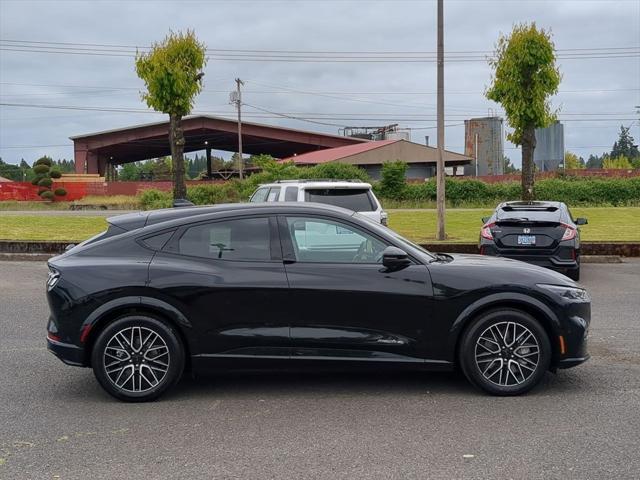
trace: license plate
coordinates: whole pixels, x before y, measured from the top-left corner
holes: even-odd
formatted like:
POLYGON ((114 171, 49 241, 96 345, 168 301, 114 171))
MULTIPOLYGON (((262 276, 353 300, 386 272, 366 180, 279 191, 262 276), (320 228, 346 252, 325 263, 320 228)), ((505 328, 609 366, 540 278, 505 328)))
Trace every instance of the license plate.
POLYGON ((517 240, 517 244, 520 245, 524 245, 526 246, 531 245, 535 245, 536 243, 536 236, 534 235, 518 235, 517 240))

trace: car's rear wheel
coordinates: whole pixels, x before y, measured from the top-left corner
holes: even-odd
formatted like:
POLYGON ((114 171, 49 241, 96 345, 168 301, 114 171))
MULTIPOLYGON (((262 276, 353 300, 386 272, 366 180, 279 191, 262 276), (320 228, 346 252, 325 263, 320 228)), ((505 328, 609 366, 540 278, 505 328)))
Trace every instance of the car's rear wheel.
POLYGON ((146 315, 131 315, 120 318, 107 326, 96 339, 92 353, 92 364, 94 373, 101 386, 112 396, 125 401, 138 402, 154 400, 178 382, 184 369, 184 349, 178 335, 171 326, 160 320, 146 315))
POLYGON ((551 359, 551 346, 547 335, 540 323, 527 313, 512 309, 499 309, 482 314, 465 332, 459 349, 459 359, 462 369, 469 381, 477 387, 493 395, 518 395, 528 391, 538 384, 548 370, 551 359))

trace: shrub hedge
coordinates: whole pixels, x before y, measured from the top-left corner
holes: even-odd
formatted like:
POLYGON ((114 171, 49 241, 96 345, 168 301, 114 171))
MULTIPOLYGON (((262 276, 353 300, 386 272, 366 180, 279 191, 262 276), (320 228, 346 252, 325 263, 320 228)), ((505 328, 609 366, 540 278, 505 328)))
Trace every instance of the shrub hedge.
MULTIPOLYGON (((573 206, 599 205, 604 206, 625 206, 640 205, 640 177, 635 178, 593 179, 572 178, 560 179, 547 179, 536 182, 534 192, 535 199, 561 201, 573 206)), ((520 199, 521 189, 520 182, 510 182, 490 184, 475 180, 446 179, 445 185, 446 197, 450 205, 457 206, 464 204, 482 204, 491 205, 501 201, 516 200, 520 199)), ((408 184, 401 198, 393 199, 416 202, 436 200, 436 182, 431 180, 421 184, 408 184)))
MULTIPOLYGON (((321 178, 354 179, 373 183, 374 190, 386 208, 429 205, 436 200, 436 183, 434 178, 420 184, 407 184, 404 180, 406 165, 399 162, 389 162, 383 166, 382 182, 372 182, 365 171, 353 165, 343 164, 333 162, 312 167, 297 167, 291 163, 279 163, 269 159, 259 163, 263 170, 242 181, 232 180, 223 184, 206 184, 187 187, 187 198, 197 205, 237 202, 247 201, 258 185, 282 179, 317 179, 321 178)), ((562 201, 571 206, 640 206, 640 177, 630 178, 601 178, 563 177, 536 181, 534 194, 536 199, 562 201)), ((520 182, 486 183, 478 180, 446 178, 446 197, 448 206, 491 207, 502 201, 520 200, 521 188, 520 182)), ((171 207, 172 193, 152 189, 142 192, 138 197, 143 208, 150 209, 171 207)))

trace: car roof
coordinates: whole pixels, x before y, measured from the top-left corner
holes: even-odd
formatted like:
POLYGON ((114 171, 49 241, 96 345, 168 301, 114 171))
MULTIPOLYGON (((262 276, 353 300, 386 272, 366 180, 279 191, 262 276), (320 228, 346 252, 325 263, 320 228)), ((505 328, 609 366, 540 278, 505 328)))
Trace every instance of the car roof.
POLYGON ((306 188, 323 188, 327 189, 334 188, 341 188, 372 189, 371 184, 357 180, 332 180, 328 179, 308 180, 303 179, 301 180, 283 180, 275 182, 260 184, 260 187, 295 186, 306 188))
POLYGON ((109 223, 128 231, 144 227, 181 219, 185 220, 204 215, 229 212, 256 213, 335 213, 351 216, 354 212, 344 208, 326 204, 307 202, 268 202, 266 203, 245 203, 221 204, 206 206, 170 208, 114 216, 107 219, 109 223))

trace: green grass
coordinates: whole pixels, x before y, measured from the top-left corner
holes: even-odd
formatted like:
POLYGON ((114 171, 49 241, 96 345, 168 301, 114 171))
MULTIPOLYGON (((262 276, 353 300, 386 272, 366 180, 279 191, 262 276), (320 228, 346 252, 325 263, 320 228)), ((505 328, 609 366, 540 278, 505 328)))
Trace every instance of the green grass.
MULTIPOLYGON (((49 240, 78 242, 98 233, 106 228, 106 219, 100 216, 13 215, 4 215, 0 214, 0 239, 9 240, 49 240)), ((640 241, 640 207, 628 207, 588 208, 573 208, 573 216, 588 218, 589 224, 581 227, 583 241, 640 241)), ((436 217, 436 210, 391 210, 389 219, 390 227, 407 237, 419 243, 430 243, 435 241, 436 217)), ((446 217, 446 227, 449 242, 477 242, 481 223, 481 217, 491 215, 491 209, 448 209, 446 217)))
MULTIPOLYGON (((640 241, 640 207, 584 207, 571 209, 574 217, 587 217, 589 224, 581 227, 581 240, 586 241, 640 241)), ((390 210, 389 217, 389 226, 404 236, 420 243, 430 243, 435 241, 436 223, 436 210, 390 210)), ((476 242, 478 238, 482 217, 491 215, 492 209, 449 209, 446 213, 446 230, 449 242, 476 242)))
POLYGON ((84 240, 106 229, 107 222, 103 216, 70 216, 40 215, 0 215, 0 240, 35 240, 68 241, 72 243, 84 240))
POLYGON ((137 196, 121 195, 103 196, 93 195, 89 195, 75 202, 63 201, 48 202, 44 201, 14 201, 12 200, 0 201, 0 211, 17 211, 40 210, 69 210, 72 203, 77 203, 87 205, 106 205, 111 209, 129 209, 134 210, 141 209, 141 205, 137 196))

